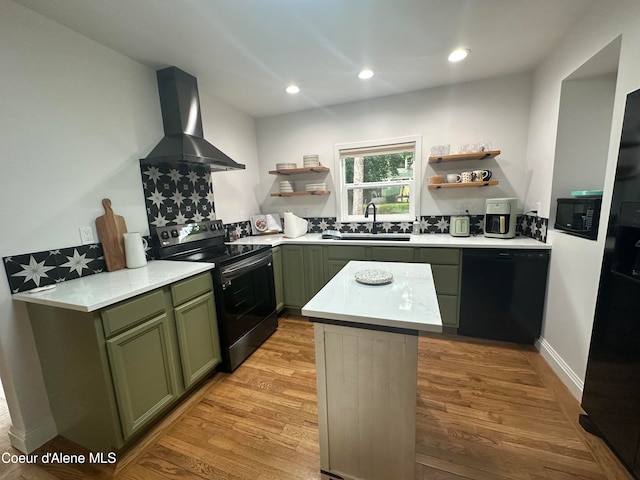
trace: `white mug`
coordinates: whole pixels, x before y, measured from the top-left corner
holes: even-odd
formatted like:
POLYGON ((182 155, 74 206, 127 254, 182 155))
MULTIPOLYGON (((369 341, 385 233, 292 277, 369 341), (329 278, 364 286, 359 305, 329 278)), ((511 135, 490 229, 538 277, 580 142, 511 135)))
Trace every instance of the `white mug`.
POLYGON ((455 173, 451 173, 446 175, 446 179, 447 183, 458 183, 462 181, 461 176, 460 174, 455 173))
POLYGON ((470 171, 466 171, 468 172, 463 172, 460 174, 462 183, 468 183, 473 181, 473 173, 470 171))
POLYGON ((127 268, 138 268, 146 265, 146 255, 145 251, 148 246, 146 239, 142 238, 140 232, 123 233, 124 238, 125 254, 126 264, 127 268))

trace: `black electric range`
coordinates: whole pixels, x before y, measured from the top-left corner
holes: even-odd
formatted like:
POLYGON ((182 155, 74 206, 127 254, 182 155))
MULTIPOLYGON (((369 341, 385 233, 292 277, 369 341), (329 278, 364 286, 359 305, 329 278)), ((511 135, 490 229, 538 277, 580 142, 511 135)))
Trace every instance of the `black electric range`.
POLYGON ((236 245, 224 245, 225 229, 221 220, 206 221, 156 228, 152 235, 156 258, 165 260, 216 263, 212 272, 216 307, 222 354, 222 369, 229 372, 234 370, 265 340, 277 329, 277 315, 271 250, 269 246, 236 245))

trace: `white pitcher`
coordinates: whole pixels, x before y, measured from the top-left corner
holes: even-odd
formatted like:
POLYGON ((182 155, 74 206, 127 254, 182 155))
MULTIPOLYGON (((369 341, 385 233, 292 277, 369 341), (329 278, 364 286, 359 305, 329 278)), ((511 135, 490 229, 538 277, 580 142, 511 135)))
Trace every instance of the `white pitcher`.
POLYGON ((131 232, 129 233, 123 233, 124 241, 126 264, 127 268, 137 268, 145 266, 147 262, 145 251, 148 246, 146 239, 142 238, 140 232, 131 232))

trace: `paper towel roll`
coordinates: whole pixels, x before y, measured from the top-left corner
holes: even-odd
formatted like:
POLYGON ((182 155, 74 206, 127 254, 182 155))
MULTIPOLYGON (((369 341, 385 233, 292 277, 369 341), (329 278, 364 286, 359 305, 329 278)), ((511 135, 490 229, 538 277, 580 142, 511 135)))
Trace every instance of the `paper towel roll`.
POLYGON ((284 236, 288 238, 295 238, 306 234, 308 227, 308 222, 302 218, 296 216, 291 212, 284 212, 284 236))

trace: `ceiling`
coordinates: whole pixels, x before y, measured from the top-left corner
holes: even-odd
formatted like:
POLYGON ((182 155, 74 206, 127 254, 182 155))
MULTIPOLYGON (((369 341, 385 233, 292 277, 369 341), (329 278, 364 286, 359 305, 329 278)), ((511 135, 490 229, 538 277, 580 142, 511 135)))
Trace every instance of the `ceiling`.
POLYGON ((154 69, 174 65, 197 77, 200 90, 254 117, 261 117, 367 99, 530 70, 536 66, 595 0, 144 0, 15 0, 21 4, 106 46, 154 69), (457 46, 472 49, 469 57, 461 63, 450 64, 445 57, 457 46), (357 78, 358 71, 366 67, 373 69, 376 75, 366 82, 357 78), (302 91, 294 96, 284 93, 284 87, 290 83, 298 84, 302 91))

